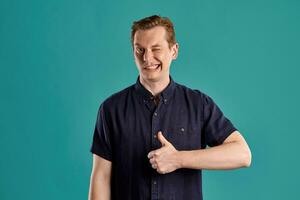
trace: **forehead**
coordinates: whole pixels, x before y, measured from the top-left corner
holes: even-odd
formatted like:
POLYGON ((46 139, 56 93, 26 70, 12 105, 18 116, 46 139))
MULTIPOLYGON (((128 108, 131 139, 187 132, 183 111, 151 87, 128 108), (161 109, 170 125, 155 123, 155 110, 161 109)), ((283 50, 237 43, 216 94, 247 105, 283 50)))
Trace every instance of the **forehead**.
POLYGON ((136 31, 134 38, 134 45, 137 45, 145 47, 156 45, 160 45, 165 46, 163 45, 168 45, 168 43, 166 39, 166 31, 164 27, 160 26, 156 26, 156 27, 150 29, 144 30, 140 30, 136 31))

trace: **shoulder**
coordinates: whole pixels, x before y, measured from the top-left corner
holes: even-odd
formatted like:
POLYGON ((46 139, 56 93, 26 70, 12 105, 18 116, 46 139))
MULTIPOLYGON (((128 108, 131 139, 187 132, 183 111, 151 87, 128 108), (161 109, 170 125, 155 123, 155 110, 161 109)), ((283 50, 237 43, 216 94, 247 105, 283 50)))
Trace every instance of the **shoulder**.
POLYGON ((132 92, 133 88, 134 90, 134 85, 132 85, 122 90, 115 93, 108 97, 101 103, 101 107, 106 110, 110 110, 115 108, 123 104, 124 104, 132 92))
POLYGON ((208 98, 209 100, 210 98, 210 97, 202 91, 199 89, 192 89, 184 85, 177 83, 176 82, 177 87, 176 87, 179 94, 182 94, 187 97, 192 99, 193 100, 204 102, 206 102, 208 98))

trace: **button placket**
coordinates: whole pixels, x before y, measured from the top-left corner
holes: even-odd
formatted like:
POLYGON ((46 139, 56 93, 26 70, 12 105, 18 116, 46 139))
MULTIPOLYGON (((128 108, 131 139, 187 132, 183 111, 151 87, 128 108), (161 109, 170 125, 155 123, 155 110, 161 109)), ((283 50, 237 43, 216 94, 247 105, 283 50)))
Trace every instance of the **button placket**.
MULTIPOLYGON (((152 141, 151 145, 153 150, 160 148, 160 143, 157 138, 157 133, 160 129, 160 125, 159 121, 160 117, 158 110, 159 111, 161 105, 159 102, 159 104, 154 111, 152 117, 152 128, 151 132, 152 136, 152 141)), ((158 185, 159 185, 158 181, 157 172, 153 170, 153 173, 151 179, 151 199, 156 200, 157 200, 159 196, 158 191, 158 185)))
POLYGON ((151 199, 153 200, 157 200, 158 198, 158 183, 156 179, 154 178, 152 179, 151 188, 151 199))
POLYGON ((159 145, 158 146, 158 142, 156 138, 157 138, 157 133, 159 129, 159 116, 157 110, 158 109, 156 109, 153 114, 152 119, 152 135, 154 139, 152 141, 152 149, 157 149, 159 145))

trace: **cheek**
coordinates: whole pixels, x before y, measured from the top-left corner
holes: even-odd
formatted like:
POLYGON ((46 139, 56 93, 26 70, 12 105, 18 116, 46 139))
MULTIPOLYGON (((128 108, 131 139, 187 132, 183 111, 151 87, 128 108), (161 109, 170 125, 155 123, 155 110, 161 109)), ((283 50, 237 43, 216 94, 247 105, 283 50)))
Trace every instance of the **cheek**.
POLYGON ((155 54, 154 57, 155 59, 161 61, 159 62, 164 62, 164 61, 166 58, 164 54, 155 54))
POLYGON ((162 62, 165 64, 169 64, 171 61, 171 57, 169 55, 165 55, 161 57, 160 60, 162 62))
POLYGON ((136 63, 142 63, 142 60, 140 56, 135 55, 134 58, 136 63))
POLYGON ((169 53, 171 52, 162 52, 156 55, 158 56, 155 56, 161 60, 165 60, 163 61, 171 60, 169 59, 173 56, 169 53))

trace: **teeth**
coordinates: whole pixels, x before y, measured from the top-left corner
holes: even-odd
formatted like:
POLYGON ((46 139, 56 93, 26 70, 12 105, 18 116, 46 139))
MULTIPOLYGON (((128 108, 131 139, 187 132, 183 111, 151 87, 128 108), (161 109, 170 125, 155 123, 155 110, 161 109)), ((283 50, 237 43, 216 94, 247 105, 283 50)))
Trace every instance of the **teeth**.
POLYGON ((154 65, 145 67, 145 68, 150 69, 155 69, 160 65, 158 64, 156 65, 154 65))

